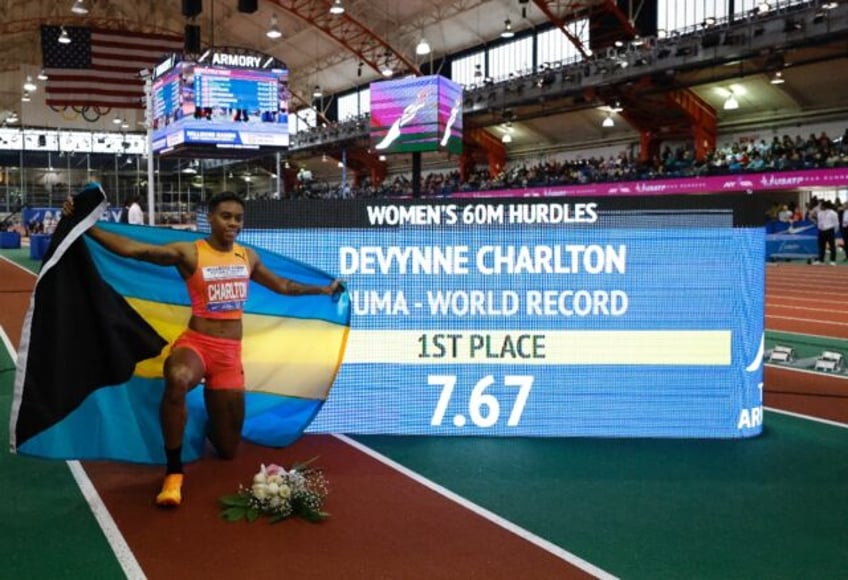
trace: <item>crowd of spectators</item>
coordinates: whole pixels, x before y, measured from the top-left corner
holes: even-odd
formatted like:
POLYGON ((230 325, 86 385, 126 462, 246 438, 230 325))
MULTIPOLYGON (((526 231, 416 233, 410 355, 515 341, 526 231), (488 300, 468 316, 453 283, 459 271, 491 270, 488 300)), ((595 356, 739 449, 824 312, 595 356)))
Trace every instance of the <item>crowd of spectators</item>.
MULTIPOLYGON (((763 139, 727 143, 708 153, 704 160, 696 160, 692 146, 664 147, 659 154, 648 162, 641 162, 633 153, 625 152, 610 157, 594 156, 573 160, 550 160, 529 164, 525 162, 508 163, 502 172, 492 178, 487 169, 474 170, 462 180, 458 171, 434 172, 422 176, 420 196, 445 196, 462 191, 476 191, 624 181, 639 181, 669 178, 734 174, 751 172, 799 170, 848 166, 848 128, 842 136, 832 139, 824 132, 807 136, 776 136, 769 142, 763 139)), ((357 187, 341 189, 338 185, 315 180, 299 181, 294 191, 288 193, 288 197, 314 198, 410 196, 413 191, 410 175, 394 175, 377 185, 365 178, 357 187)))

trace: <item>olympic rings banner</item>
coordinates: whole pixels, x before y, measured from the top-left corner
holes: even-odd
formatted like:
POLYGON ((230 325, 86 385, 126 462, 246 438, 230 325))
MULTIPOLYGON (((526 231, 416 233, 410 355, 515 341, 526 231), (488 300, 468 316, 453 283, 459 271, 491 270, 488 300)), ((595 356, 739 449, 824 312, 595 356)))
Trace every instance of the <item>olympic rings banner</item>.
POLYGON ((370 434, 739 438, 757 435, 762 431, 762 376, 764 321, 765 208, 755 195, 533 199, 315 200, 249 203, 242 240, 307 263, 346 280, 353 314, 347 352, 329 399, 309 431, 370 434))

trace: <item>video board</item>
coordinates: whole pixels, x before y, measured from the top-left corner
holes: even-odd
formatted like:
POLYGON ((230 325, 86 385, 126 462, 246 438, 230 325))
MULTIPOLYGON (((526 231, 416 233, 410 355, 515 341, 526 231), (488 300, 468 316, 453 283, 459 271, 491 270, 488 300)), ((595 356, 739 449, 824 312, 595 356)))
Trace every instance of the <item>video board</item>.
POLYGON ((739 438, 757 435, 762 429, 765 245, 764 206, 752 195, 589 198, 543 198, 249 202, 241 240, 307 263, 345 279, 351 302, 351 329, 344 360, 328 400, 309 431, 370 434, 739 438))
POLYGON ((290 99, 287 86, 289 72, 272 59, 259 56, 230 59, 216 53, 201 62, 180 61, 152 82, 153 152, 159 154, 177 153, 200 154, 209 157, 225 157, 238 155, 239 151, 249 152, 282 150, 289 146, 288 107, 290 99))
POLYGON ((462 152, 462 129, 463 125, 462 110, 462 86, 438 75, 375 82, 370 85, 370 134, 372 147, 378 152, 391 153, 436 151, 442 150, 457 154, 462 152))

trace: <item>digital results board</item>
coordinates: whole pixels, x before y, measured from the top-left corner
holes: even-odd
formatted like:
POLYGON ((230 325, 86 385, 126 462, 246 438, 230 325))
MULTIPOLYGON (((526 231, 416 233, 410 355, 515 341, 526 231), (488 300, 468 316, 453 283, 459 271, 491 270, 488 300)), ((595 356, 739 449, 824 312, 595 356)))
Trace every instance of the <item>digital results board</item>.
POLYGON ((758 435, 762 428, 762 378, 764 326, 765 209, 754 195, 632 197, 403 200, 324 200, 249 202, 242 240, 311 264, 346 280, 352 307, 351 331, 344 360, 327 402, 309 431, 377 434, 738 438, 758 435))
POLYGON ((208 62, 179 61, 152 82, 153 151, 158 154, 177 153, 193 153, 210 157, 220 156, 231 157, 243 150, 246 155, 285 149, 289 144, 288 113, 288 71, 282 67, 263 68, 270 60, 261 56, 239 55, 232 67, 226 54, 214 53, 208 62))

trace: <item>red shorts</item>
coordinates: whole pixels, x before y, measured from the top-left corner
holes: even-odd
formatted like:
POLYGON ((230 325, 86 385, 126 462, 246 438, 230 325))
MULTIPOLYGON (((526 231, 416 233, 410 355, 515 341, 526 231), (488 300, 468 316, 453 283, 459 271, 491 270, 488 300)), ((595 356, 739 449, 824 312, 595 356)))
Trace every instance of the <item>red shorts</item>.
POLYGON ((187 328, 172 345, 172 350, 176 348, 188 348, 197 354, 204 366, 205 386, 210 389, 244 389, 245 384, 243 367, 241 357, 241 340, 213 337, 187 328))

